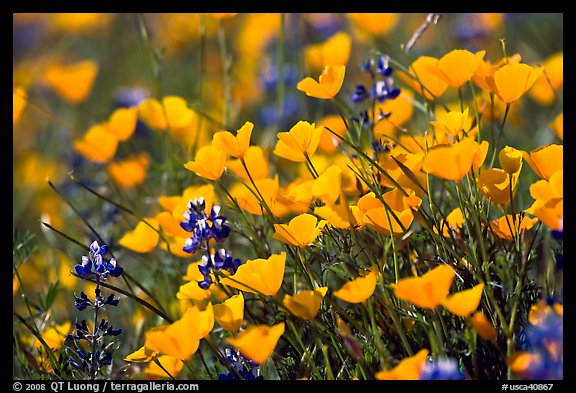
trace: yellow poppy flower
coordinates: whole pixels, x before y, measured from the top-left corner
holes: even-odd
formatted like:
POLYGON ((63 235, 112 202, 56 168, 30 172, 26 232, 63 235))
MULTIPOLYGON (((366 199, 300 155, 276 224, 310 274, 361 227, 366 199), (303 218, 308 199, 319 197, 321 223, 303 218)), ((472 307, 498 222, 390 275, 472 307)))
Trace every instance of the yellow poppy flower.
POLYGON ((493 340, 497 336, 497 332, 493 325, 484 315, 481 311, 477 311, 471 316, 470 320, 474 329, 478 334, 481 338, 487 341, 493 340))
POLYGON ((297 216, 290 220, 289 224, 274 224, 275 231, 273 238, 288 244, 300 247, 305 247, 313 243, 315 239, 319 236, 327 221, 322 220, 318 221, 316 217, 310 214, 306 213, 297 216))
POLYGON ((550 125, 550 127, 555 134, 562 140, 563 140, 563 112, 562 112, 558 115, 557 115, 550 125))
POLYGON ((497 92, 497 88, 494 81, 494 73, 498 70, 505 65, 510 64, 518 63, 521 61, 521 57, 519 54, 515 54, 511 56, 504 57, 494 64, 487 60, 483 60, 481 61, 472 78, 473 82, 482 89, 488 92, 496 94, 497 92))
POLYGON ((348 228, 355 223, 354 217, 351 211, 349 206, 345 203, 341 203, 339 204, 332 204, 320 206, 314 208, 314 214, 326 220, 328 224, 335 228, 343 229, 348 228))
POLYGON ((23 111, 27 103, 27 95, 25 90, 21 87, 15 87, 13 91, 13 124, 16 124, 20 118, 23 111))
POLYGON ((497 236, 504 239, 508 240, 512 240, 515 234, 520 234, 523 230, 528 230, 534 226, 538 221, 538 219, 525 216, 523 218, 520 214, 516 214, 514 219, 512 215, 507 215, 494 220, 490 221, 490 227, 493 233, 497 236))
POLYGON ((535 68, 523 63, 511 63, 503 66, 494 73, 494 82, 497 89, 496 95, 505 103, 510 104, 520 99, 532 86, 542 73, 542 67, 535 68))
POLYGON ((44 73, 44 80, 59 96, 69 103, 73 104, 77 104, 85 101, 92 89, 98 70, 98 64, 91 60, 85 60, 74 63, 64 65, 56 64, 51 66, 46 69, 44 73))
POLYGON ((451 145, 437 145, 430 148, 424 159, 422 169, 434 176, 448 180, 459 181, 470 171, 472 166, 475 171, 480 167, 485 158, 488 146, 488 141, 483 141, 479 144, 471 138, 463 138, 462 140, 451 145))
POLYGON ((244 316, 244 298, 242 293, 231 297, 223 302, 224 303, 213 305, 215 321, 226 330, 232 333, 236 333, 240 328, 242 324, 244 316))
POLYGON ((126 158, 125 160, 112 162, 109 164, 107 169, 109 174, 118 185, 125 188, 131 188, 140 184, 145 180, 150 161, 150 157, 146 152, 126 158))
POLYGON ((386 193, 382 196, 388 207, 394 214, 388 211, 384 205, 366 211, 362 219, 364 224, 366 224, 377 231, 389 236, 391 232, 396 235, 404 234, 411 224, 414 218, 413 209, 417 209, 423 200, 416 196, 414 191, 409 189, 403 189, 409 194, 405 197, 397 187, 386 193))
POLYGON ((131 108, 119 108, 114 111, 103 125, 116 136, 119 141, 124 141, 129 140, 136 128, 138 113, 137 107, 131 108))
MULTIPOLYGON (((476 179, 477 186, 484 195, 498 205, 505 205, 510 202, 510 174, 499 168, 491 168, 481 172, 476 179)), ((512 174, 512 193, 515 193, 519 175, 519 172, 512 174)))
POLYGON ((399 70, 399 77, 409 85, 413 89, 427 99, 432 101, 439 97, 444 93, 448 86, 448 84, 442 79, 429 69, 436 66, 439 60, 436 58, 428 56, 420 56, 412 63, 409 69, 411 76, 399 70))
MULTIPOLYGON (((72 326, 70 322, 63 322, 65 323, 43 330, 41 336, 48 346, 48 347, 54 351, 58 350, 62 345, 66 337, 71 330, 72 326)), ((34 342, 34 347, 39 349, 43 347, 42 343, 37 339, 34 342)))
POLYGON ((318 44, 308 45, 304 51, 304 57, 307 65, 314 69, 323 69, 327 64, 338 65, 346 65, 350 55, 352 41, 349 35, 345 32, 341 31, 331 36, 325 41, 318 44))
POLYGON ((530 90, 529 95, 535 100, 542 105, 550 105, 555 101, 558 91, 563 86, 563 52, 552 54, 542 65, 544 71, 536 81, 530 90))
MULTIPOLYGON (((464 219, 461 209, 457 207, 448 214, 445 221, 444 220, 441 226, 442 232, 443 237, 450 237, 450 230, 454 230, 457 233, 459 233, 461 228, 463 227, 464 219)), ((435 233, 438 233, 435 226, 433 229, 435 233)))
POLYGON ((175 357, 182 360, 186 360, 197 351, 200 339, 206 335, 206 330, 211 331, 213 324, 213 310, 210 303, 205 312, 201 311, 195 306, 190 307, 182 316, 180 319, 171 324, 164 326, 151 329, 145 334, 146 340, 145 347, 156 352, 175 357), (210 326, 210 312, 212 312, 212 326, 210 326))
POLYGON ((333 293, 334 296, 349 303, 361 303, 371 297, 375 290, 378 278, 378 271, 376 267, 372 267, 365 276, 360 276, 351 281, 346 282, 341 288, 333 293))
POLYGON ((364 219, 366 212, 373 209, 382 208, 384 206, 381 201, 377 198, 373 192, 370 192, 360 198, 356 203, 357 204, 349 207, 357 224, 357 227, 360 229, 364 227, 364 219))
POLYGON ((345 75, 346 65, 327 65, 323 70, 318 82, 310 77, 306 77, 297 84, 297 89, 306 93, 307 96, 323 99, 331 99, 337 95, 343 83, 345 75))
POLYGON ((270 296, 274 296, 280 288, 283 280, 286 257, 286 253, 282 252, 279 254, 273 254, 267 259, 261 259, 249 260, 238 268, 235 274, 221 279, 221 284, 225 285, 247 292, 259 294, 259 293, 270 296))
POLYGON ((184 166, 187 169, 195 173, 199 176, 211 180, 218 180, 221 176, 224 170, 226 161, 226 153, 223 153, 221 150, 214 146, 204 146, 199 149, 195 156, 195 160, 187 162, 184 166))
POLYGON ((549 180, 552 174, 559 170, 563 169, 563 145, 554 144, 551 144, 534 149, 529 153, 523 154, 525 160, 537 175, 542 179, 549 180))
POLYGON ((522 167, 523 155, 524 152, 509 146, 505 146, 499 153, 499 160, 501 168, 508 174, 512 174, 516 173, 520 171, 522 167))
POLYGON ((254 125, 254 124, 248 121, 237 131, 236 136, 227 131, 222 131, 218 132, 213 135, 212 145, 218 148, 228 154, 236 158, 244 158, 247 152, 250 143, 250 139, 254 125))
POLYGON ((159 233, 156 231, 159 230, 159 223, 153 218, 144 218, 150 226, 140 220, 135 229, 124 234, 118 242, 121 246, 139 253, 147 253, 153 250, 157 245, 159 238, 159 233), (152 229, 151 226, 157 230, 152 229))
POLYGON ((321 127, 316 127, 314 122, 311 124, 305 121, 300 121, 287 132, 279 132, 277 135, 279 139, 274 150, 274 154, 295 162, 302 162, 306 161, 304 154, 305 152, 309 157, 313 156, 317 148, 323 128, 321 127))
POLYGON ((292 296, 286 294, 282 302, 283 307, 287 309, 291 314, 305 320, 310 320, 314 319, 320 308, 323 298, 326 294, 328 289, 327 287, 321 287, 314 290, 306 290, 302 291, 292 296))
POLYGON ((392 285, 396 296, 401 299, 420 307, 434 309, 446 299, 455 274, 454 270, 446 265, 442 264, 419 277, 414 277, 402 279, 392 285))
POLYGON ((153 360, 157 357, 158 353, 148 348, 145 345, 140 348, 132 353, 122 359, 129 362, 149 362, 153 360))
POLYGON ((270 356, 273 352, 277 344, 285 329, 285 324, 282 322, 273 326, 263 325, 254 325, 243 331, 233 338, 227 338, 226 341, 240 351, 242 355, 254 361, 259 364, 263 364, 270 356))
POLYGON ((96 163, 102 164, 112 159, 116 152, 118 144, 118 140, 116 136, 105 127, 98 124, 99 125, 92 126, 83 136, 81 140, 74 141, 73 146, 74 150, 80 154, 85 158, 96 163))
POLYGON ((157 358, 157 360, 162 366, 162 368, 154 362, 150 362, 148 366, 142 371, 146 374, 165 378, 176 377, 182 369, 184 365, 184 362, 178 358, 166 355, 162 355, 157 358))
POLYGON ((352 22, 355 28, 361 32, 370 36, 380 36, 385 35, 393 29, 398 23, 400 19, 400 14, 394 13, 347 13, 346 15, 352 22))
POLYGON ((180 225, 180 221, 174 218, 172 214, 168 211, 164 211, 159 213, 154 217, 157 221, 159 223, 160 227, 165 234, 169 236, 182 237, 186 238, 190 236, 189 232, 185 231, 180 225))
POLYGON ((458 292, 444 299, 441 304, 453 314, 463 317, 468 317, 477 309, 481 299, 484 286, 483 282, 465 291, 458 292))
POLYGON ((405 358, 400 361, 398 365, 391 370, 387 371, 380 371, 375 374, 375 378, 379 380, 419 380, 422 369, 429 353, 428 349, 423 349, 413 356, 405 358))
POLYGON ((563 230, 563 170, 558 170, 551 176, 549 181, 544 180, 540 180, 534 183, 530 187, 530 194, 536 201, 525 211, 530 214, 535 216, 548 227, 553 230, 563 230))
POLYGON ((471 79, 483 58, 485 54, 485 51, 480 51, 475 54, 472 53, 467 50, 456 49, 444 55, 436 64, 434 64, 428 69, 449 85, 455 87, 460 87, 471 79))
POLYGON ((329 115, 324 117, 316 123, 322 130, 318 146, 318 150, 325 153, 330 153, 335 152, 341 141, 329 131, 324 127, 327 127, 334 132, 343 137, 347 130, 346 125, 343 120, 341 116, 337 115, 329 115))
POLYGON ((149 127, 160 130, 169 129, 177 129, 185 127, 193 121, 195 117, 195 112, 187 106, 186 102, 183 98, 176 96, 167 96, 162 99, 162 103, 153 98, 149 98, 141 102, 138 106, 138 113, 140 117, 149 127))
MULTIPOLYGON (((422 162, 424 158, 424 153, 409 153, 396 151, 389 154, 384 154, 378 157, 378 162, 383 169, 403 188, 408 188, 414 191, 418 197, 422 197, 427 186, 428 182, 426 175, 422 170, 422 162), (414 181, 414 177, 418 183, 417 185, 414 181), (411 172, 410 176, 406 168, 411 172), (400 164, 404 166, 405 168, 401 167, 400 164)), ((397 185, 391 181, 387 176, 381 176, 380 180, 380 184, 386 187, 393 188, 397 185)))
POLYGON ((453 138, 457 138, 462 135, 463 131, 467 132, 466 125, 468 122, 468 115, 469 111, 467 107, 463 112, 457 111, 451 111, 439 117, 438 121, 433 121, 429 122, 434 126, 436 132, 438 132, 452 136, 453 138))
POLYGON ((412 103, 413 97, 413 93, 409 91, 402 91, 400 95, 394 99, 390 100, 386 100, 382 103, 377 103, 374 110, 377 115, 381 112, 384 113, 390 113, 390 116, 386 117, 379 121, 374 126, 374 136, 375 140, 380 140, 381 138, 392 137, 396 136, 399 128, 406 124, 412 117, 414 110, 414 106, 412 103))
MULTIPOLYGON (((198 268, 201 262, 193 262, 188 265, 186 273, 182 278, 190 282, 181 285, 176 295, 177 299, 184 300, 190 300, 195 303, 209 299, 213 292, 215 286, 211 286, 207 289, 202 289, 198 284, 199 282, 204 280, 204 277, 198 268)), ((216 310, 214 312, 216 315, 216 310)))
POLYGON ((508 360, 509 367, 513 372, 517 374, 521 374, 525 372, 529 369, 532 364, 537 364, 543 361, 538 353, 526 352, 517 352, 512 354, 508 360))
POLYGON ((249 177, 246 170, 239 159, 231 160, 226 163, 226 168, 230 170, 248 183, 250 180, 250 176, 253 180, 268 178, 269 166, 268 160, 264 153, 264 150, 259 146, 249 146, 244 157, 244 162, 250 175, 249 177))
POLYGON ((337 165, 331 165, 317 178, 313 182, 311 189, 313 196, 320 199, 323 203, 330 204, 335 203, 340 196, 341 192, 341 185, 342 171, 337 165))
POLYGON ((277 176, 273 179, 260 179, 254 181, 255 187, 251 184, 246 186, 242 184, 238 184, 232 187, 229 194, 236 200, 236 202, 241 209, 255 215, 260 215, 268 213, 258 198, 261 196, 266 204, 271 210, 272 214, 276 214, 276 203, 279 185, 277 176))

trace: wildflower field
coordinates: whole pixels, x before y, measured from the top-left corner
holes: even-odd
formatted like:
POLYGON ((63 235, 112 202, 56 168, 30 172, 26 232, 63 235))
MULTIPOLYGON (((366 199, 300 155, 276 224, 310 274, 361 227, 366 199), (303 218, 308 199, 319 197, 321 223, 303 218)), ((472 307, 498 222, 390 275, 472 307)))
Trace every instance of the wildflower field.
POLYGON ((563 14, 285 13, 151 14, 13 14, 13 380, 562 380, 563 369, 563 14))

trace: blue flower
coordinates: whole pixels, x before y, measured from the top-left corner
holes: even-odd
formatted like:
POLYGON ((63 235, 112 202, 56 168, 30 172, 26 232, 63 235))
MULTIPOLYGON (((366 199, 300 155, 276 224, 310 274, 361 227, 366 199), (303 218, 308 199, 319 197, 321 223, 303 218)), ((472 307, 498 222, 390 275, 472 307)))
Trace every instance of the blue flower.
POLYGON ((183 251, 193 254, 200 249, 207 249, 208 241, 213 239, 218 242, 222 242, 227 238, 231 231, 230 227, 225 225, 227 219, 225 216, 219 215, 220 207, 216 205, 212 207, 209 216, 205 212, 205 199, 202 197, 189 202, 188 209, 184 214, 185 221, 180 223, 181 228, 188 232, 192 232, 193 236, 187 239, 183 248, 183 251))
POLYGON ((123 272, 123 268, 119 267, 115 258, 108 260, 104 257, 108 250, 108 246, 104 245, 100 246, 97 241, 93 241, 90 245, 89 256, 82 256, 82 263, 75 265, 76 274, 82 278, 86 279, 92 274, 96 274, 100 281, 105 281, 109 275, 116 277, 120 276, 123 272))
POLYGON ((214 254, 210 254, 210 258, 206 255, 202 255, 202 261, 198 266, 199 271, 203 275, 204 279, 197 284, 203 289, 208 289, 213 282, 212 276, 211 275, 214 271, 219 272, 222 270, 226 270, 231 274, 235 274, 237 269, 242 263, 239 259, 235 259, 224 249, 220 249, 214 254))
POLYGON ((389 56, 379 56, 376 60, 376 71, 374 68, 374 60, 370 58, 364 61, 361 66, 362 71, 369 74, 371 79, 371 85, 368 89, 365 85, 357 85, 351 98, 354 103, 360 103, 369 98, 374 99, 381 103, 389 99, 394 99, 398 97, 400 93, 400 89, 393 87, 394 81, 392 77, 393 68, 389 64, 389 56))
MULTIPOLYGON (((226 348, 226 357, 220 361, 230 370, 233 369, 240 375, 243 380, 263 380, 263 376, 259 375, 259 367, 258 363, 243 357, 239 351, 226 348)), ((236 375, 231 371, 227 374, 218 374, 218 380, 233 380, 237 379, 236 375)))
POLYGON ((76 308, 80 311, 84 310, 87 307, 92 305, 92 302, 89 300, 87 295, 83 292, 81 292, 80 297, 78 297, 74 295, 76 308))
POLYGON ((420 377, 421 380, 464 380, 465 378, 464 374, 460 370, 456 360, 452 358, 444 358, 431 362, 426 362, 421 372, 420 377))

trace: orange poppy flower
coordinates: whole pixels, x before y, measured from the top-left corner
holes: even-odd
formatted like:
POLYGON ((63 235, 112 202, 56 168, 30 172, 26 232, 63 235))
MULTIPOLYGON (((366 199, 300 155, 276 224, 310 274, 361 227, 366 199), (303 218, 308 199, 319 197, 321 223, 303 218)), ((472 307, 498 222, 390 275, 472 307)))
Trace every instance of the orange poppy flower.
POLYGON ((349 303, 362 303, 372 296, 376 288, 378 277, 378 271, 376 267, 369 269, 365 276, 360 276, 352 280, 347 282, 338 290, 334 292, 334 296, 349 303))
POLYGON ((380 371, 375 374, 375 378, 379 380, 419 380, 422 369, 429 353, 428 349, 421 349, 416 355, 402 359, 396 367, 388 371, 380 371))
POLYGON ((244 291, 258 294, 259 293, 270 296, 274 296, 280 288, 283 280, 286 255, 285 251, 278 254, 273 254, 267 259, 261 259, 249 260, 238 268, 235 274, 221 279, 222 284, 244 291))
POLYGON ((557 97, 558 91, 563 86, 563 51, 552 55, 547 59, 546 59, 542 65, 544 71, 536 81, 530 90, 529 95, 535 100, 542 105, 549 105, 553 103, 557 97))
POLYGON ((307 96, 323 99, 331 99, 337 95, 343 83, 345 74, 346 66, 342 65, 327 65, 323 70, 318 82, 311 78, 307 77, 300 81, 297 85, 297 89, 306 93, 307 96))
POLYGON ((422 169, 432 175, 437 177, 455 181, 459 181, 470 171, 471 167, 476 170, 481 166, 486 156, 488 145, 488 141, 483 141, 479 144, 471 138, 463 138, 462 140, 452 145, 436 145, 429 149, 424 159, 422 169))
POLYGON ((394 288, 395 296, 401 299, 420 307, 434 309, 446 299, 455 274, 454 270, 446 265, 442 264, 419 277, 414 277, 402 279, 391 286, 394 288))
POLYGON ((154 362, 150 362, 143 372, 148 375, 156 376, 159 377, 168 378, 177 376, 184 366, 184 362, 178 358, 166 355, 161 355, 155 360, 160 363, 162 367, 161 367, 154 362))
POLYGON ((141 102, 138 106, 138 111, 139 115, 146 124, 152 128, 161 130, 168 129, 176 129, 185 127, 193 121, 195 117, 195 112, 189 108, 186 102, 183 98, 176 96, 167 96, 163 98, 161 104, 156 98, 149 98, 141 102))
POLYGON ((199 149, 195 156, 195 160, 187 162, 184 166, 187 169, 195 173, 199 176, 211 180, 217 180, 221 177, 225 167, 226 159, 226 153, 223 152, 218 148, 214 146, 204 146, 199 149))
POLYGON ((477 311, 471 316, 470 320, 474 329, 482 339, 489 341, 497 337, 497 332, 493 325, 484 315, 481 311, 477 311))
POLYGON ((494 81, 497 91, 496 93, 500 99, 505 103, 510 104, 520 99, 532 86, 542 73, 542 67, 534 68, 526 64, 520 63, 511 63, 503 66, 494 73, 494 81))
POLYGON ((490 227, 493 233, 499 237, 508 240, 512 240, 514 235, 522 232, 522 231, 530 229, 538 220, 526 216, 522 217, 520 214, 516 214, 514 219, 512 215, 507 215, 494 220, 490 221, 490 227))
POLYGON ((287 309, 291 314, 305 320, 310 320, 314 319, 320 308, 323 299, 328 289, 327 287, 323 287, 313 290, 305 290, 293 295, 285 295, 285 296, 282 302, 283 307, 287 309))
POLYGON ((244 316, 244 298, 242 293, 230 297, 222 303, 213 305, 215 321, 226 330, 232 333, 236 333, 240 328, 242 324, 244 316))
POLYGON ((537 175, 542 179, 549 180, 552 174, 559 170, 563 169, 563 145, 554 144, 550 144, 535 149, 528 153, 524 152, 523 155, 526 161, 537 175))
POLYGON ((218 132, 213 135, 212 145, 215 146, 229 155, 240 159, 245 157, 250 143, 250 139, 254 125, 253 123, 247 121, 237 132, 236 136, 227 131, 222 131, 218 132))
POLYGON ((112 159, 116 152, 118 144, 118 140, 115 134, 111 132, 105 127, 101 125, 95 125, 90 128, 83 136, 81 140, 74 141, 73 146, 74 150, 81 154, 84 158, 97 163, 102 164, 112 159))
POLYGON ((523 154, 524 152, 509 146, 505 146, 499 153, 499 159, 500 165, 505 172, 509 174, 513 174, 518 172, 522 169, 523 154))
POLYGON ((92 89, 98 70, 98 64, 91 60, 85 60, 74 63, 63 65, 58 64, 48 67, 44 73, 44 79, 49 86, 61 97, 66 101, 72 104, 77 104, 85 101, 92 89))
POLYGON ((509 188, 512 188, 512 194, 516 192, 516 187, 518 182, 519 172, 513 173, 510 180, 510 175, 502 169, 498 168, 491 168, 481 172, 476 179, 477 186, 485 197, 490 199, 495 203, 503 206, 510 202, 511 193, 509 188))
POLYGON ((401 71, 399 73, 400 78, 404 81, 417 92, 422 95, 428 100, 432 101, 436 98, 442 96, 449 85, 442 79, 429 69, 436 66, 439 60, 436 58, 428 56, 420 56, 412 63, 409 69, 411 75, 408 75, 401 71))
POLYGON ((468 317, 478 308, 482 295, 485 284, 481 283, 470 289, 458 292, 444 299, 441 304, 453 314, 463 317, 468 317))
POLYGON ((157 245, 159 238, 159 223, 153 218, 146 218, 147 223, 157 230, 155 230, 142 221, 138 223, 135 229, 124 234, 118 242, 120 245, 135 252, 142 253, 147 253, 153 250, 157 245))
POLYGON ((264 179, 268 177, 269 167, 268 160, 263 149, 259 146, 249 146, 244 156, 244 162, 250 175, 249 177, 244 166, 239 159, 231 160, 226 163, 226 168, 230 170, 241 178, 247 182, 250 181, 250 176, 254 180, 264 179))
POLYGON ((455 87, 460 87, 471 79, 483 58, 485 54, 485 51, 480 51, 474 54, 466 50, 456 49, 448 53, 439 59, 438 63, 431 65, 430 71, 436 74, 441 79, 449 85, 455 87))
POLYGON ((350 55, 352 41, 349 35, 345 32, 341 31, 333 35, 323 42, 317 44, 309 45, 305 48, 304 53, 305 62, 313 69, 323 69, 327 64, 338 65, 346 65, 350 55))
POLYGON ((295 162, 302 162, 306 161, 304 154, 305 153, 310 157, 312 157, 317 149, 322 131, 322 127, 316 127, 314 122, 311 124, 305 121, 300 121, 287 132, 279 132, 277 135, 279 139, 274 150, 274 154, 295 162))
POLYGON ((118 138, 119 141, 126 141, 131 137, 135 130, 137 122, 137 117, 138 113, 137 108, 133 107, 134 108, 119 108, 114 111, 103 125, 118 138))
POLYGON ((563 140, 563 112, 561 112, 561 113, 557 115, 550 125, 550 127, 555 134, 562 140, 563 140))
POLYGON ((273 326, 263 325, 256 325, 250 326, 247 330, 243 331, 233 338, 227 338, 226 341, 240 351, 242 355, 260 364, 262 364, 270 357, 285 329, 285 323, 281 322, 273 326))
POLYGON ((297 216, 290 220, 289 224, 274 224, 275 231, 273 238, 281 241, 285 243, 299 247, 305 247, 313 243, 315 239, 319 236, 327 221, 322 220, 318 221, 316 217, 310 214, 306 213, 297 216))
POLYGON ((141 183, 145 180, 148 168, 150 164, 150 156, 144 152, 137 155, 129 157, 126 159, 121 161, 111 162, 108 167, 108 172, 110 175, 119 186, 126 188, 132 188, 141 183))

